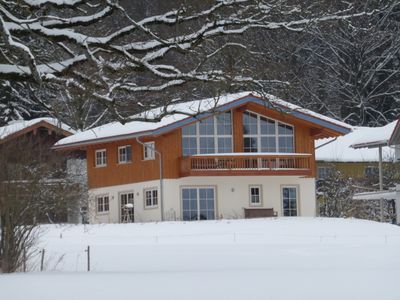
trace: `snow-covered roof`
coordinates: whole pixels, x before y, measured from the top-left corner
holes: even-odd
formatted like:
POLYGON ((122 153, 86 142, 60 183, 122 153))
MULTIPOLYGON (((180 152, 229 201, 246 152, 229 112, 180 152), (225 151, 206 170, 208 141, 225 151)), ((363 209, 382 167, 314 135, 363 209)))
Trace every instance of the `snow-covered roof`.
POLYGON ((395 121, 390 123, 385 126, 379 127, 369 128, 368 134, 359 136, 353 141, 352 147, 357 149, 358 148, 375 148, 381 146, 387 146, 392 135, 394 129, 398 121, 395 121))
POLYGON ((161 134, 168 131, 188 124, 200 118, 208 117, 210 113, 227 110, 246 103, 253 102, 272 107, 277 107, 289 113, 295 117, 310 121, 344 134, 350 131, 351 127, 347 124, 287 102, 272 95, 266 95, 262 96, 253 92, 243 92, 239 93, 225 95, 215 98, 202 99, 189 102, 172 104, 167 106, 153 109, 131 117, 135 120, 124 124, 117 122, 110 123, 85 131, 81 132, 69 137, 62 139, 55 144, 55 148, 65 147, 80 144, 89 144, 102 141, 120 140, 137 136, 154 135, 161 134), (161 116, 165 116, 159 121, 153 122, 161 116), (266 97, 268 102, 264 101, 266 97))
POLYGON ((72 134, 77 133, 69 126, 61 122, 57 119, 48 117, 43 117, 45 118, 37 118, 30 120, 24 120, 12 121, 7 125, 0 127, 0 140, 4 139, 10 136, 37 124, 44 122, 68 132, 72 134))
MULTIPOLYGON (((330 141, 330 143, 325 145, 320 148, 316 149, 316 158, 318 161, 341 162, 375 162, 379 161, 379 157, 378 148, 369 148, 355 149, 351 146, 359 141, 371 141, 380 137, 383 137, 379 140, 386 140, 386 145, 388 137, 390 137, 396 122, 392 122, 385 126, 373 128, 369 127, 354 127, 352 132, 343 136, 337 137, 336 140, 332 138, 319 140, 315 143, 316 148, 330 141)), ((394 157, 394 149, 387 146, 382 147, 383 153, 383 160, 388 161, 392 160, 394 157)))
POLYGON ((399 118, 391 136, 390 140, 389 141, 389 145, 400 145, 400 118, 399 118))

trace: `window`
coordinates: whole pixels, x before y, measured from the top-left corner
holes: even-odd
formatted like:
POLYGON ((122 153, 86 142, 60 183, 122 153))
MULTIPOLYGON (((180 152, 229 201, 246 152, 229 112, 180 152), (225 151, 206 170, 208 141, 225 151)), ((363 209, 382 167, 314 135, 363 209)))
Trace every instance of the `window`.
POLYGON ((118 161, 120 164, 123 163, 128 163, 132 161, 132 150, 130 145, 128 145, 124 146, 118 147, 118 161))
POLYGON ((249 191, 250 189, 250 206, 257 206, 261 205, 262 201, 261 200, 262 195, 261 194, 261 186, 250 186, 249 191))
POLYGON ((254 113, 248 112, 243 112, 243 132, 244 152, 269 152, 292 153, 294 152, 294 130, 292 126, 270 119, 264 117, 254 113))
POLYGON ((156 189, 149 189, 144 191, 145 201, 145 207, 148 208, 154 208, 158 206, 158 190, 156 189))
POLYGON ((107 160, 106 149, 102 149, 100 150, 96 150, 95 153, 95 166, 98 167, 106 166, 107 164, 107 160))
POLYGON ((125 223, 134 222, 134 193, 130 192, 128 193, 121 193, 120 196, 120 221, 121 223, 125 223))
POLYGON ((321 166, 323 167, 318 167, 318 179, 326 179, 330 177, 332 173, 332 169, 331 167, 321 166))
POLYGON ((372 177, 379 176, 379 168, 375 166, 366 166, 365 169, 365 177, 369 177, 368 178, 372 177))
POLYGON ((155 142, 148 142, 144 143, 144 160, 154 160, 155 158, 155 142))
POLYGON ((181 192, 182 208, 182 218, 184 221, 199 220, 211 220, 215 219, 215 189, 212 187, 203 187, 199 188, 195 187, 189 188, 182 188, 181 192))
POLYGON ((188 156, 197 154, 220 153, 232 153, 232 131, 231 112, 225 112, 187 126, 182 128, 182 142, 183 156, 188 156))
POLYGON ((286 216, 296 216, 298 215, 297 208, 297 187, 283 187, 282 190, 283 211, 283 215, 286 216))
POLYGON ((98 196, 96 197, 97 203, 97 212, 100 213, 104 213, 109 212, 109 196, 98 196))

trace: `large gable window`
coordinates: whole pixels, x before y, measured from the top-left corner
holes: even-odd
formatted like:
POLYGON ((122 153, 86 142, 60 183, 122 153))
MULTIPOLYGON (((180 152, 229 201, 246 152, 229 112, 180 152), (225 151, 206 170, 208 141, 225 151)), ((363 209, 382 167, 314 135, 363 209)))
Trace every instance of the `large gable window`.
POLYGON ((188 156, 198 154, 221 153, 228 153, 232 152, 232 121, 230 112, 226 112, 211 117, 182 128, 182 142, 183 156, 188 156))
POLYGON ((254 113, 245 111, 243 114, 243 132, 244 152, 269 152, 292 153, 294 152, 294 131, 293 126, 289 125, 270 119, 264 117, 254 113))

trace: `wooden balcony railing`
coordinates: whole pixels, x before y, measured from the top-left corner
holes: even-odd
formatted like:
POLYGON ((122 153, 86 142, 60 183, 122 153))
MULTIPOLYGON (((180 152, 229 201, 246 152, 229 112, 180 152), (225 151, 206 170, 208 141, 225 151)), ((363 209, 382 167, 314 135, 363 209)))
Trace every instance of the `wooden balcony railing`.
POLYGON ((268 154, 246 153, 237 153, 233 154, 196 155, 182 158, 181 163, 181 176, 194 176, 231 175, 288 175, 311 175, 311 154, 268 154))

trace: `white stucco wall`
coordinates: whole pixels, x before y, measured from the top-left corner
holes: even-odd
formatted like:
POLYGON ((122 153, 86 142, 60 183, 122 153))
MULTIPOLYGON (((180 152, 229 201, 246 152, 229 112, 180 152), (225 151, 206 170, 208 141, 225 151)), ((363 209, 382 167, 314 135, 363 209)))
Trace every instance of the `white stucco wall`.
MULTIPOLYGON (((283 186, 296 186, 298 189, 298 214, 301 216, 315 216, 316 209, 315 188, 315 180, 312 178, 303 178, 295 176, 218 176, 212 177, 201 176, 197 177, 186 177, 178 179, 170 179, 164 180, 164 214, 166 220, 181 220, 181 187, 192 186, 210 186, 215 187, 216 195, 216 218, 244 218, 244 208, 251 207, 249 201, 249 185, 258 185, 262 186, 262 205, 256 207, 273 208, 278 214, 278 216, 282 216, 282 205, 281 190, 283 186)), ((159 188, 160 182, 157 180, 135 184, 123 185, 90 190, 91 201, 92 205, 90 211, 90 219, 92 223, 118 223, 120 219, 119 212, 119 193, 124 192, 134 192, 135 222, 157 221, 161 219, 161 215, 160 204, 157 208, 147 209, 144 208, 144 189, 156 187, 159 188), (102 214, 97 214, 95 210, 94 200, 96 195, 103 195, 105 194, 109 195, 110 207, 110 212, 102 214)))

